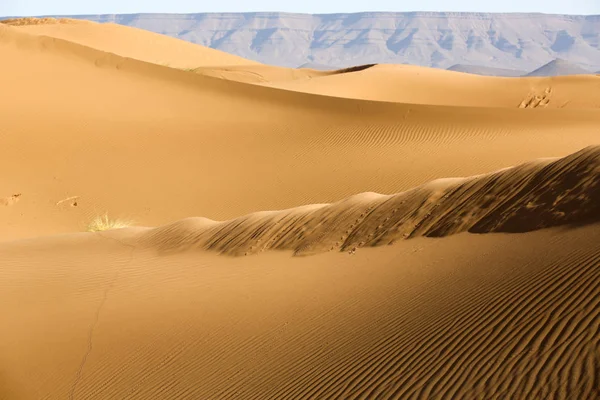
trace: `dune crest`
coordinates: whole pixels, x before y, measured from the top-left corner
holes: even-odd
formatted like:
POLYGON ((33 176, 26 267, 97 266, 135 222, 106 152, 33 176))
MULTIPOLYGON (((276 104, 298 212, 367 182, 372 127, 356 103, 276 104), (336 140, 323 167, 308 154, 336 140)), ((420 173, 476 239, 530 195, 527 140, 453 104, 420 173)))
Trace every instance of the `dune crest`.
POLYGON ((99 23, 67 19, 41 18, 23 18, 2 21, 1 22, 30 35, 44 36, 64 40, 121 56, 171 67, 185 69, 212 66, 237 66, 242 65, 257 66, 262 65, 260 63, 207 47, 140 29, 113 24, 99 23))
POLYGON ((365 193, 331 204, 305 206, 286 210, 256 213, 225 222, 191 218, 151 230, 142 236, 142 241, 162 252, 171 252, 197 248, 232 255, 246 255, 271 250, 292 250, 296 256, 338 250, 354 252, 359 248, 391 244, 398 240, 419 236, 441 237, 467 231, 474 233, 507 232, 524 232, 568 224, 597 221, 600 217, 600 146, 594 146, 558 160, 540 160, 488 174, 467 178, 437 180, 409 191, 393 195, 365 193))
POLYGON ((455 106, 507 108, 531 108, 535 107, 554 108, 600 108, 600 80, 594 75, 544 77, 510 77, 486 76, 451 70, 443 70, 411 65, 378 64, 346 69, 347 74, 329 73, 311 80, 282 81, 262 84, 269 86, 292 91, 348 98, 378 101, 455 106), (538 98, 534 105, 533 99, 538 98))

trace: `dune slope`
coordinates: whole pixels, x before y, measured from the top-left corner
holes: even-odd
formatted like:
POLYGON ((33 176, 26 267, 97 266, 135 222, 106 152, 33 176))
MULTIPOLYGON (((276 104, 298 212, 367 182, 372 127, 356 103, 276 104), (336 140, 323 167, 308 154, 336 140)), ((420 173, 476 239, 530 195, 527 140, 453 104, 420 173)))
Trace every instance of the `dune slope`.
POLYGON ((143 30, 109 23, 99 23, 83 20, 63 18, 19 18, 15 19, 0 20, 0 24, 16 27, 21 31, 30 34, 61 39, 120 56, 185 70, 203 75, 248 83, 278 82, 299 79, 307 79, 336 73, 336 71, 320 71, 313 69, 296 69, 266 65, 196 44, 143 30))
POLYGON ((0 23, 13 26, 23 32, 31 34, 62 39, 118 55, 177 68, 196 68, 210 66, 218 66, 261 65, 256 62, 196 44, 147 31, 115 24, 100 24, 88 21, 70 19, 36 18, 24 18, 22 19, 0 21, 0 23))
POLYGON ((232 258, 198 252, 157 257, 155 251, 128 245, 122 234, 81 234, 0 244, 0 323, 7 328, 0 332, 0 397, 4 399, 146 399, 150 398, 271 399, 457 398, 594 398, 599 395, 596 383, 600 287, 600 231, 597 224, 570 230, 551 229, 521 234, 461 234, 440 239, 418 238, 379 248, 361 250, 355 254, 331 253, 302 258, 272 252, 253 257, 232 258))
POLYGON ((228 67, 203 67, 192 69, 197 74, 248 83, 252 83, 292 91, 329 96, 364 100, 437 105, 475 107, 538 108, 589 108, 600 109, 600 79, 593 74, 566 76, 555 76, 539 78, 521 77, 501 77, 500 72, 495 76, 474 70, 445 70, 404 65, 369 65, 330 71, 285 68, 266 65, 243 65, 228 67))
POLYGON ((288 208, 304 204, 332 202, 362 192, 397 193, 436 178, 484 173, 539 157, 563 156, 600 141, 596 127, 600 125, 600 112, 589 109, 533 110, 435 106, 364 101, 307 94, 217 79, 124 58, 59 39, 26 34, 11 26, 0 26, 0 47, 4 55, 0 80, 3 90, 0 133, 0 170, 10 171, 0 183, 0 198, 18 198, 7 206, 0 206, 0 239, 12 239, 81 230, 96 216, 107 213, 153 227, 198 214, 213 219, 226 219, 256 211, 288 208))
POLYGON ((225 254, 246 255, 272 249, 290 250, 299 255, 328 251, 347 250, 354 252, 359 248, 393 243, 398 240, 419 236, 440 237, 467 231, 475 233, 504 232, 523 232, 566 224, 595 222, 600 220, 600 147, 592 147, 559 160, 541 160, 490 174, 462 179, 442 179, 412 190, 394 195, 384 195, 365 193, 328 205, 315 205, 280 211, 258 213, 221 223, 201 218, 191 218, 149 231, 143 235, 142 241, 164 253, 180 251, 191 248, 217 251, 225 254))
POLYGON ((473 74, 407 65, 378 65, 366 70, 351 74, 322 76, 317 79, 264 83, 267 85, 283 89, 309 93, 358 99, 421 104, 429 104, 476 107, 541 108, 600 108, 600 79, 594 75, 539 78, 507 78, 492 76, 482 76, 473 74))
POLYGON ((377 65, 371 68, 351 74, 329 75, 316 79, 266 83, 270 86, 290 90, 309 93, 350 98, 408 103, 479 107, 538 108, 600 108, 600 79, 594 75, 538 78, 522 78, 486 76, 408 65, 377 65))

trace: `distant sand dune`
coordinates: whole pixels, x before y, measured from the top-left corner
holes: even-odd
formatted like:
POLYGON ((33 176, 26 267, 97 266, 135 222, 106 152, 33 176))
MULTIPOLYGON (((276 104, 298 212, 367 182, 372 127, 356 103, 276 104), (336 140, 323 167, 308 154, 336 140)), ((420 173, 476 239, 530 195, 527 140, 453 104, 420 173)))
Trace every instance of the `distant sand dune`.
POLYGON ((259 63, 226 53, 180 40, 138 29, 114 24, 100 24, 82 20, 41 18, 24 18, 0 22, 18 27, 23 32, 62 39, 126 57, 182 69, 190 70, 203 75, 248 83, 261 84, 292 90, 325 95, 370 100, 399 102, 406 103, 485 107, 516 107, 533 97, 542 95, 549 89, 555 93, 550 101, 537 103, 537 106, 553 108, 600 108, 600 80, 594 76, 538 78, 501 78, 475 75, 407 65, 369 65, 329 71, 276 67, 259 63), (340 73, 361 72, 363 73, 346 75, 340 73))
POLYGON ((327 75, 317 79, 276 82, 267 85, 284 89, 302 92, 359 99, 424 104, 482 107, 518 107, 526 99, 543 94, 550 90, 554 93, 543 106, 549 108, 600 108, 600 79, 596 76, 590 75, 536 78, 497 77, 477 75, 438 69, 407 65, 378 65, 360 72, 341 75, 327 75))
POLYGON ((36 18, 5 20, 0 23, 14 26, 22 32, 67 40, 76 43, 122 56, 165 65, 177 68, 195 68, 207 66, 261 65, 260 63, 192 43, 147 31, 115 24, 102 24, 86 21, 68 19, 36 18))

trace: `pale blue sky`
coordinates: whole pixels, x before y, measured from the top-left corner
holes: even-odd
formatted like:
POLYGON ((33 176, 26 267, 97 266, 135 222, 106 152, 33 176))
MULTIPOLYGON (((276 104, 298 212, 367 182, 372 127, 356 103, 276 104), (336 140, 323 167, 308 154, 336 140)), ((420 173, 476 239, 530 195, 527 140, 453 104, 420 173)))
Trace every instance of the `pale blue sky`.
POLYGON ((17 16, 63 14, 103 14, 152 12, 175 13, 224 12, 273 11, 315 13, 331 13, 373 11, 467 11, 490 12, 532 12, 582 14, 600 14, 600 0, 438 0, 420 0, 416 1, 388 0, 241 0, 69 0, 0 0, 0 16, 17 16))

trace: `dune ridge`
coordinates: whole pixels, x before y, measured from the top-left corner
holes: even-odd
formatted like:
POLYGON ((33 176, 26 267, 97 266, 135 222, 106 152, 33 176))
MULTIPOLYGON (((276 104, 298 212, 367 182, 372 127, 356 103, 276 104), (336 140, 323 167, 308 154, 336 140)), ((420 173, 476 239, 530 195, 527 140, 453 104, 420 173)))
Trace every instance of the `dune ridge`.
POLYGON ((207 47, 198 45, 182 40, 140 29, 113 24, 101 24, 94 22, 82 20, 45 18, 23 18, 0 21, 0 23, 28 34, 55 38, 64 40, 118 55, 172 67, 185 69, 212 66, 260 66, 260 63, 207 47))
POLYGON ((355 73, 343 74, 326 74, 309 79, 267 82, 262 82, 263 85, 292 91, 347 98, 404 103, 454 106, 473 107, 521 108, 551 108, 555 109, 570 108, 600 108, 600 79, 592 74, 572 76, 538 77, 512 77, 486 76, 463 72, 408 65, 377 64, 361 68, 347 69, 355 73))
POLYGON ((369 64, 329 71, 306 70, 265 65, 220 51, 139 29, 107 23, 98 23, 82 20, 43 18, 27 18, 0 21, 24 33, 60 39, 121 56, 194 72, 201 75, 240 82, 257 84, 300 92, 365 100, 423 104, 478 107, 503 107, 600 108, 600 82, 595 76, 567 77, 555 77, 551 79, 524 78, 516 79, 504 79, 408 65, 383 65, 369 64))
POLYGON ((558 160, 539 160, 489 174, 474 177, 437 180, 412 190, 393 195, 366 193, 350 197, 334 204, 305 206, 287 210, 257 213, 224 222, 218 222, 202 218, 190 218, 146 232, 140 240, 148 246, 156 247, 162 253, 176 252, 192 248, 215 251, 231 255, 247 255, 270 250, 292 250, 296 256, 329 251, 355 251, 359 248, 391 244, 398 240, 420 236, 441 237, 464 232, 479 233, 502 232, 527 232, 543 228, 579 223, 591 223, 600 219, 600 146, 594 146, 558 160))

